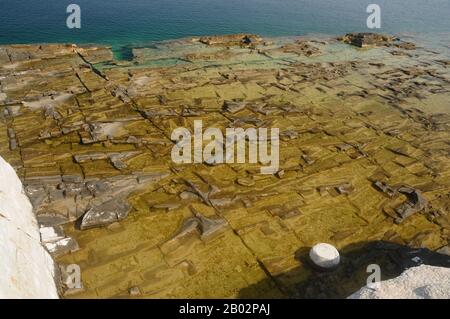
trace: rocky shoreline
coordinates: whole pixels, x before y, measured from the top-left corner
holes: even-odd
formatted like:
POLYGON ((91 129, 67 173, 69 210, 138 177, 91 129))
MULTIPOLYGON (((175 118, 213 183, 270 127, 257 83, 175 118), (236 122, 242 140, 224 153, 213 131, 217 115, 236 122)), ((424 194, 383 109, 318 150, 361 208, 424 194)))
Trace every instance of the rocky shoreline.
MULTIPOLYGON (((330 242, 340 249, 362 243, 383 240, 411 247, 427 248, 434 251, 448 247, 450 234, 450 144, 450 92, 449 49, 432 47, 395 37, 371 34, 349 34, 337 39, 265 39, 256 35, 241 34, 187 39, 132 49, 132 60, 114 61, 111 48, 102 46, 52 45, 0 45, 0 155, 12 164, 23 183, 41 227, 43 243, 61 266, 75 264, 81 266, 84 290, 66 291, 66 296, 95 297, 129 296, 131 291, 138 291, 140 297, 289 297, 297 294, 297 287, 309 283, 316 273, 299 256, 304 249, 320 242, 330 242), (175 165, 170 158, 172 130, 180 126, 191 128, 197 118, 213 127, 280 127, 280 171, 270 176, 259 175, 259 167, 251 164, 195 165, 175 165)), ((361 287, 360 280, 354 280, 335 296, 346 297, 361 287)))

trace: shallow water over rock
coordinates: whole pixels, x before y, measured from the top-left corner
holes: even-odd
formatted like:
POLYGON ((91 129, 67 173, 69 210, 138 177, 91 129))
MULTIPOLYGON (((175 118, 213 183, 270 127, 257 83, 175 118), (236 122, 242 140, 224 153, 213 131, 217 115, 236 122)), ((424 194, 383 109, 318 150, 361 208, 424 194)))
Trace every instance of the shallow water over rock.
MULTIPOLYGON (((259 41, 205 44, 197 39, 188 39, 133 49, 133 60, 114 61, 109 47, 58 45, 0 46, 0 70, 2 98, 0 105, 0 154, 15 167, 34 206, 39 221, 47 226, 64 224, 65 235, 78 241, 79 250, 57 258, 59 264, 80 264, 84 289, 71 297, 96 297, 129 296, 137 287, 140 297, 280 297, 299 296, 295 287, 313 284, 317 274, 298 254, 318 243, 327 241, 340 249, 359 243, 383 240, 399 244, 436 250, 447 245, 450 233, 450 144, 450 92, 449 49, 443 45, 445 38, 431 43, 417 39, 415 49, 390 46, 360 49, 329 38, 263 38, 259 41), (202 119, 204 127, 275 127, 280 129, 280 170, 274 175, 260 175, 260 164, 174 164, 171 158, 172 130, 182 125, 192 131, 195 120, 202 119), (104 208, 119 199, 128 215, 116 213, 96 224, 96 228, 79 230, 80 222, 87 212, 104 208), (400 205, 411 202, 408 193, 382 191, 377 182, 395 189, 418 190, 423 199, 414 214, 404 214, 402 223, 395 223, 400 205)), ((313 288, 308 296, 317 297, 313 288)))

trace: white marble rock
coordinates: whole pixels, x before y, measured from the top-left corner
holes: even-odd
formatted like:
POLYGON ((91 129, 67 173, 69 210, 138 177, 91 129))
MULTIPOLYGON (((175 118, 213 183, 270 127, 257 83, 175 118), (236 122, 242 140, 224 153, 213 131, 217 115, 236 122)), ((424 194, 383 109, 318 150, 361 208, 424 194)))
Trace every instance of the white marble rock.
POLYGON ((450 268, 440 267, 424 265, 410 268, 406 270, 399 276, 391 280, 381 281, 378 289, 372 289, 366 286, 348 297, 348 299, 450 299, 450 268))

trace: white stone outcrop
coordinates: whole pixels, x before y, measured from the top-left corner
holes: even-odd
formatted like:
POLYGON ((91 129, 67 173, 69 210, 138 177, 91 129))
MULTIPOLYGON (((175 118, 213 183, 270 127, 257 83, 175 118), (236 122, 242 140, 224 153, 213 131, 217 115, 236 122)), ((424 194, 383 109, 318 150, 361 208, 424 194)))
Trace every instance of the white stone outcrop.
POLYGON ((0 158, 0 282, 0 298, 58 298, 57 290, 54 279, 55 273, 55 266, 51 257, 41 244, 39 228, 28 197, 24 194, 21 182, 14 170, 1 156, 0 158))
POLYGON ((450 299, 450 268, 439 267, 424 265, 410 268, 403 272, 399 277, 389 280, 381 281, 378 289, 373 289, 366 287, 361 288, 360 290, 348 297, 348 299, 450 299))

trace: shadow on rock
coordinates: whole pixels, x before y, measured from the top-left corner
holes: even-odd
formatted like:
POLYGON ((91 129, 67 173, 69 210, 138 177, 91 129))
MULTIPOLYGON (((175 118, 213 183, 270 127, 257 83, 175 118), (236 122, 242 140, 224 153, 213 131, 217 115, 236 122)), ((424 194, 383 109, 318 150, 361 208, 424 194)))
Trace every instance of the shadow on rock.
POLYGON ((425 248, 416 249, 388 242, 378 241, 374 242, 366 242, 347 246, 340 250, 341 258, 340 265, 333 271, 322 271, 315 268, 311 263, 308 256, 309 248, 298 249, 296 256, 301 266, 288 272, 276 276, 245 288, 240 291, 239 298, 309 298, 313 299, 326 298, 338 299, 347 297, 366 285, 367 278, 371 273, 367 273, 367 267, 372 264, 380 265, 381 272, 381 280, 391 279, 398 276, 406 269, 423 264, 442 267, 450 267, 450 256, 434 252, 425 248))

